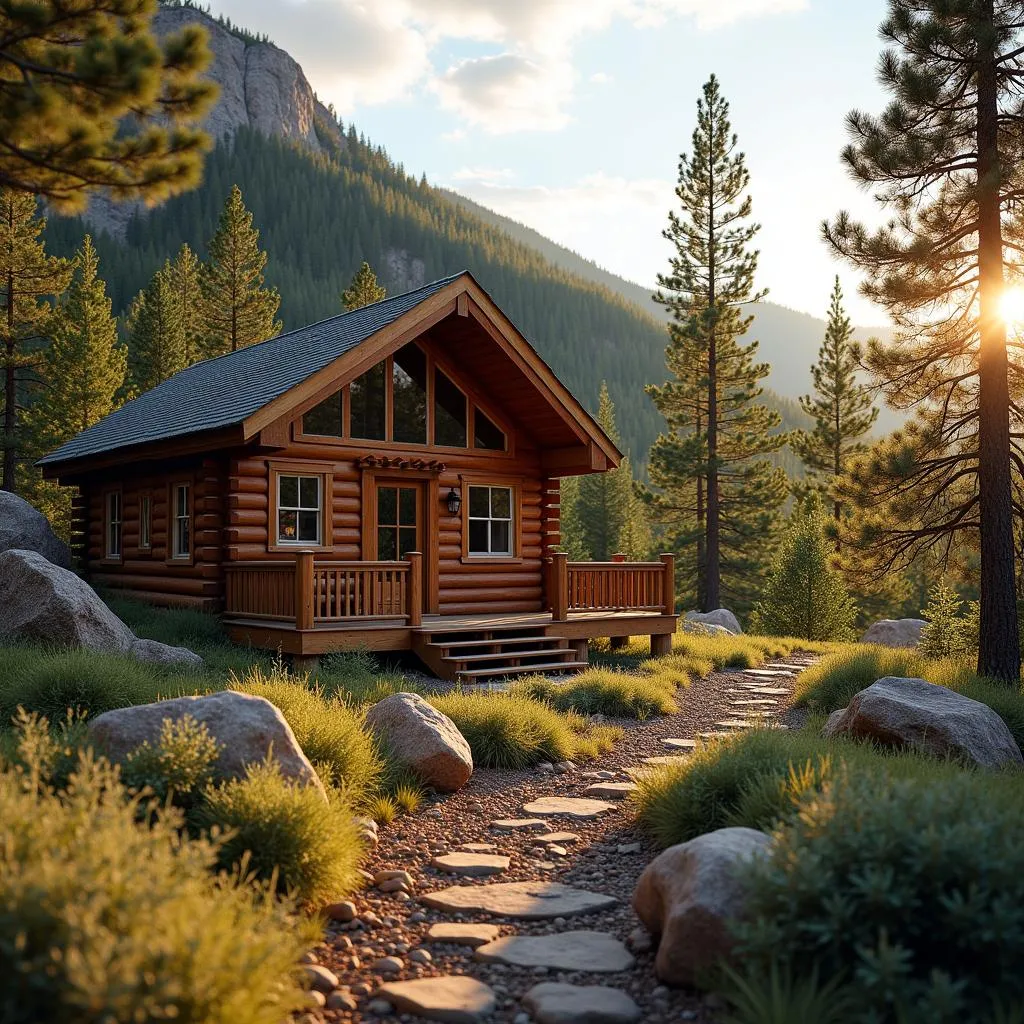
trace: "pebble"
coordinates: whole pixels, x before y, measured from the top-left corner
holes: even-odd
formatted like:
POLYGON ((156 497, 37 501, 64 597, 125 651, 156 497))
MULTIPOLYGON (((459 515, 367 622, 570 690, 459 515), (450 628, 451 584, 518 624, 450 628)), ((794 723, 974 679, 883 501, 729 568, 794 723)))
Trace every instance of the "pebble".
POLYGON ((331 920, 346 923, 352 921, 356 916, 357 911, 354 903, 350 901, 343 901, 330 904, 324 908, 325 915, 331 920))
POLYGON ((636 926, 630 933, 627 939, 627 946, 637 953, 645 953, 650 951, 653 947, 653 938, 649 932, 642 926, 636 926))
POLYGON ((388 893, 407 893, 409 886, 402 878, 391 878, 380 883, 377 887, 381 892, 388 893))
POLYGON ((533 841, 537 843, 563 845, 579 842, 579 834, 563 831, 561 832, 551 832, 535 837, 533 841))
POLYGON ((386 1016, 394 1013, 394 1008, 392 1004, 386 1000, 382 999, 374 999, 368 1003, 366 1009, 371 1013, 380 1016, 386 1016))
POLYGON ((638 842, 627 844, 621 844, 617 846, 617 854, 636 854, 642 852, 642 844, 638 842))
POLYGON ((339 980, 333 972, 319 964, 305 965, 305 971, 313 989, 324 993, 331 992, 339 986, 339 980))
POLYGON ((373 876, 373 884, 378 887, 387 882, 398 880, 403 881, 408 888, 414 887, 414 880, 411 874, 407 871, 390 869, 376 872, 373 876))
POLYGON ((359 915, 358 919, 364 927, 372 927, 380 924, 381 920, 377 914, 372 911, 365 911, 359 915))
POLYGON ((358 1009, 358 1002, 351 994, 341 991, 335 991, 328 996, 326 1000, 326 1008, 331 1010, 346 1011, 354 1011, 358 1009))
POLYGON ((425 912, 420 910, 418 910, 409 915, 408 920, 409 923, 420 923, 427 920, 427 916, 425 912))
POLYGON ((309 994, 318 1007, 323 1008, 326 1006, 327 998, 323 991, 313 989, 309 994))
POLYGON ((372 965, 371 969, 376 973, 389 974, 400 973, 405 968, 405 963, 401 958, 393 956, 387 956, 376 960, 372 965))
POLYGON ((300 958, 300 963, 305 964, 315 964, 319 962, 319 960, 315 953, 311 951, 306 951, 300 958))
POLYGON ((554 770, 555 774, 568 774, 577 771, 577 766, 570 760, 565 761, 554 763, 554 770))
POLYGON ((410 961, 423 964, 428 964, 432 962, 432 955, 426 949, 418 948, 412 951, 409 955, 410 961))
POLYGON ((369 984, 365 982, 357 982, 351 986, 352 993, 357 996, 367 996, 373 991, 373 987, 369 984))
POLYGON ((344 951, 352 949, 352 940, 347 936, 343 935, 339 935, 334 938, 333 943, 336 949, 344 951))

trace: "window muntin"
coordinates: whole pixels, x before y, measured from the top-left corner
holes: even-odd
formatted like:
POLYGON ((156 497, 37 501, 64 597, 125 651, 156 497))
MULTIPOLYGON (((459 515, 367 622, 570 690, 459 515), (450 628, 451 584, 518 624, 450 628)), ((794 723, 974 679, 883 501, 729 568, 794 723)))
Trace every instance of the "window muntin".
POLYGON ((417 513, 418 495, 416 486, 377 485, 377 559, 382 561, 403 560, 409 552, 417 550, 417 513))
POLYGON ((350 434, 353 439, 386 440, 386 359, 354 380, 350 386, 350 434))
POLYGON ((187 559, 191 557, 192 545, 192 535, 190 491, 190 485, 186 483, 179 483, 172 486, 172 500, 171 504, 172 518, 171 522, 172 544, 172 559, 187 559))
POLYGON ((468 551, 470 555, 509 556, 513 554, 512 540, 513 504, 513 488, 471 485, 468 489, 468 551))
POLYGON ((302 432, 306 434, 334 437, 343 437, 342 394, 340 390, 327 398, 303 415, 302 422, 302 432))
POLYGON ((106 502, 106 557, 110 559, 120 559, 122 555, 122 495, 120 491, 112 491, 107 493, 106 502))
POLYGON ((467 400, 464 394, 441 370, 435 367, 434 376, 434 444, 442 446, 463 448, 467 446, 467 400))
POLYGON ((152 526, 152 502, 150 494, 142 494, 139 498, 139 539, 138 546, 140 550, 150 550, 152 546, 151 532, 152 526))
POLYGON ((426 445, 427 441, 427 367, 426 354, 416 345, 411 343, 405 346, 394 355, 392 365, 392 437, 395 442, 426 445))
POLYGON ((474 448, 492 451, 505 451, 507 447, 506 435, 479 407, 475 405, 473 418, 474 430, 474 448))
POLYGON ((322 502, 322 478, 318 476, 307 476, 281 473, 277 478, 277 540, 279 544, 309 544, 319 546, 321 542, 322 502))

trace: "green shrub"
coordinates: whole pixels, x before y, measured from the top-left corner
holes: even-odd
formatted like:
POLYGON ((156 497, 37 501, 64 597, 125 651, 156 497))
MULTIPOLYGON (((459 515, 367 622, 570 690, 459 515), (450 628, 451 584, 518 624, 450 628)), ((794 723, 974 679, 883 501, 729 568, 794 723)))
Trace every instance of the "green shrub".
POLYGON ((920 642, 917 649, 920 654, 933 659, 952 658, 965 658, 977 653, 979 606, 977 602, 972 602, 964 615, 962 598, 941 578, 930 590, 928 604, 920 615, 928 622, 921 630, 920 642))
POLYGON ((41 775, 40 765, 0 771, 0 818, 5 832, 0 854, 0 1015, 5 1024, 123 1024, 138 1021, 173 1021, 177 1024, 278 1024, 309 1002, 299 985, 298 958, 317 938, 314 922, 296 916, 287 902, 279 902, 235 876, 215 877, 216 846, 181 837, 176 813, 145 819, 140 805, 128 799, 113 770, 86 758, 81 761, 65 793, 37 787, 27 780, 41 775))
POLYGON ((768 971, 753 971, 748 969, 742 973, 725 969, 722 995, 730 1007, 725 1024, 848 1024, 853 1002, 851 995, 836 977, 822 983, 814 970, 804 977, 794 978, 792 971, 784 971, 774 962, 768 971))
POLYGON ((540 676, 533 676, 523 680, 514 687, 515 692, 534 699, 544 701, 560 711, 574 711, 585 715, 602 714, 608 716, 643 720, 655 715, 671 714, 677 710, 674 698, 676 679, 670 672, 634 674, 594 667, 586 670, 561 682, 555 682, 540 676))
POLYGON ((936 779, 851 771, 838 772, 822 791, 805 797, 799 813, 780 829, 765 861, 750 868, 749 923, 737 927, 742 962, 767 969, 772 963, 803 977, 817 969, 820 977, 848 979, 857 1005, 851 1021, 937 1024, 983 1019, 994 1012, 993 999, 1018 1008, 1024 1000, 1024 847, 1019 840, 1023 801, 1018 777, 959 772, 936 779))
POLYGON ((553 762, 594 756, 613 742, 617 731, 592 726, 581 716, 557 711, 545 703, 517 693, 466 693, 456 692, 430 698, 430 703, 452 720, 470 745, 475 765, 498 768, 522 768, 545 761, 553 762))
POLYGON ((232 780, 206 790, 190 818, 195 827, 206 830, 217 829, 226 833, 218 855, 223 868, 253 872, 262 881, 276 880, 277 890, 290 894, 301 903, 313 908, 344 896, 358 887, 362 842, 350 803, 338 791, 331 791, 328 802, 316 787, 299 785, 281 776, 279 766, 272 761, 250 767, 244 779, 232 780))
POLYGON ((190 715, 178 720, 167 719, 162 723, 160 738, 155 746, 145 742, 128 755, 121 773, 127 785, 134 790, 150 790, 162 803, 171 798, 176 805, 185 808, 193 806, 213 779, 215 763, 219 755, 219 744, 210 734, 205 723, 198 723, 190 715))

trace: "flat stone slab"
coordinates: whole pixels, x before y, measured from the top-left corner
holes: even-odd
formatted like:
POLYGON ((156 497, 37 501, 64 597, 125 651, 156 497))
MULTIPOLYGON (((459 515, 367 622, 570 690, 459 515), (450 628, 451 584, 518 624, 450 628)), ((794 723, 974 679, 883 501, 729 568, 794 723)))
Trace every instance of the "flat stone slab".
POLYGON ((641 1010, 631 997, 621 990, 602 986, 578 986, 562 983, 546 982, 537 985, 527 991, 523 998, 523 1004, 530 1012, 536 1024, 633 1024, 641 1019, 641 1010))
POLYGON ((589 796, 614 800, 622 800, 637 789, 635 784, 630 782, 602 782, 587 786, 584 792, 589 796))
POLYGON ((488 843, 469 842, 461 845, 459 849, 464 851, 476 853, 485 853, 494 852, 497 848, 494 844, 488 843))
POLYGON ((767 669, 784 670, 792 672, 798 672, 803 671, 809 667, 812 663, 792 663, 777 662, 766 664, 763 668, 767 669))
POLYGON ((419 900, 426 906, 454 912, 478 912, 527 920, 539 920, 573 916, 605 909, 616 904, 617 900, 611 896, 574 888, 560 883, 539 880, 533 881, 457 886, 422 895, 419 900))
POLYGON ((500 929, 498 925, 482 923, 453 923, 443 922, 432 925, 428 932, 427 939, 432 942, 456 944, 475 948, 493 941, 500 935, 500 929))
POLYGON ((455 852, 432 857, 431 866, 448 873, 471 877, 483 877, 501 873, 508 869, 511 859, 507 856, 484 853, 466 852, 455 852))
POLYGON ((536 830, 541 831, 549 829, 549 824, 545 821, 535 818, 523 818, 521 819, 500 819, 491 822, 491 828, 498 831, 536 830))
POLYGON ((667 765, 672 766, 684 764, 691 759, 685 755, 665 755, 663 756, 653 756, 643 758, 643 764, 653 766, 663 766, 667 765))
POLYGON ((662 745, 672 749, 680 749, 691 750, 696 747, 696 740, 691 738, 663 738, 661 741, 662 745))
POLYGON ((541 814, 551 816, 567 816, 582 819, 592 819, 607 811, 614 809, 613 805, 602 800, 592 799, 549 796, 539 798, 529 803, 523 805, 523 810, 529 814, 541 814))
POLYGON ((704 740, 711 740, 730 737, 736 734, 734 732, 726 731, 716 731, 712 732, 704 732, 698 733, 699 737, 704 740))
POLYGON ((753 707, 757 706, 778 707, 778 701, 768 698, 762 699, 750 699, 730 701, 730 706, 735 707, 753 707))
POLYGON ((716 722, 716 726, 723 729, 744 729, 756 727, 757 723, 751 721, 746 719, 740 719, 729 719, 716 722))
POLYGON ((374 998, 383 999, 390 1003, 401 1013, 411 1013, 428 1019, 459 1024, 475 1024, 491 1015, 496 1007, 495 994, 490 987, 475 979, 464 976, 444 976, 383 984, 374 994, 374 998))
POLYGON ((625 970, 633 965, 634 958, 619 939, 605 932, 578 930, 536 936, 530 935, 505 936, 478 948, 474 955, 475 960, 524 967, 545 967, 556 970, 603 972, 615 972, 625 970))
POLYGON ((791 691, 785 688, 771 687, 750 687, 748 692, 760 695, 771 696, 788 696, 791 691))
POLYGON ((554 844, 559 845, 572 844, 578 842, 580 837, 575 833, 564 831, 559 832, 550 832, 540 836, 535 837, 533 841, 547 845, 554 844))
POLYGON ((772 669, 762 668, 760 669, 747 669, 743 670, 743 675, 754 678, 759 679, 788 678, 792 676, 793 672, 789 670, 772 669))

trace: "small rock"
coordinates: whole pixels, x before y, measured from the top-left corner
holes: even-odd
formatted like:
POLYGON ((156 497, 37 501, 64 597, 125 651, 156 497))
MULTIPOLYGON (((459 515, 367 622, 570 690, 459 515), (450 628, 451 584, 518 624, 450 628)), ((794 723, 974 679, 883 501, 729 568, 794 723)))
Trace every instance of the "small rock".
POLYGON ((408 884, 402 878, 391 878, 380 883, 377 887, 379 891, 386 893, 408 893, 408 884))
POLYGON ((365 927, 373 927, 379 925, 381 922, 379 916, 372 911, 366 911, 359 915, 359 922, 365 927))
POLYGON ((413 950, 409 955, 409 958, 412 962, 424 964, 428 964, 432 962, 432 955, 426 949, 418 948, 413 950))
POLYGON ((536 766, 537 771, 544 774, 550 774, 554 772, 554 765, 550 762, 542 762, 536 766))
POLYGON ((300 958, 300 963, 305 964, 315 964, 319 962, 319 959, 316 954, 311 951, 306 951, 300 958))
POLYGON ((333 903, 324 908, 324 912, 328 919, 345 923, 352 921, 356 916, 356 906, 350 901, 342 901, 333 903))
POLYGON ((636 790, 636 784, 631 782, 602 782, 587 786, 584 792, 590 797, 621 800, 636 790))
POLYGON ((324 966, 317 964, 305 965, 305 971, 313 989, 328 994, 339 986, 339 980, 335 974, 324 966))
POLYGON ((386 1000, 377 998, 369 1002, 366 1007, 367 1011, 378 1016, 386 1016, 390 1015, 394 1012, 394 1008, 392 1004, 386 1000))
POLYGON ((336 949, 344 951, 350 950, 352 946, 351 940, 348 936, 340 935, 335 937, 333 943, 336 949))
POLYGON ((351 992, 357 996, 364 997, 370 994, 373 990, 372 986, 365 982, 357 982, 351 986, 351 992))
POLYGON ((567 850, 563 847, 555 844, 548 844, 543 848, 548 855, 559 857, 566 857, 568 854, 567 850))
POLYGON ((621 844, 617 846, 617 853, 625 855, 628 854, 636 854, 642 852, 642 844, 638 842, 627 844, 621 844))
POLYGON ((319 1008, 324 1008, 327 1002, 327 998, 325 994, 318 990, 314 989, 309 992, 310 996, 319 1008))
POLYGON ((331 1010, 352 1012, 358 1009, 358 1002, 351 994, 341 991, 334 991, 326 998, 326 1008, 331 1010))
POLYGON ((427 917, 426 913, 420 910, 418 910, 409 915, 408 920, 409 923, 420 923, 426 921, 427 917))
POLYGON ((492 821, 490 827, 497 831, 518 831, 525 830, 544 831, 548 830, 549 826, 547 822, 536 818, 522 818, 518 819, 501 819, 492 821))
POLYGON ((636 953, 645 953, 650 951, 653 947, 653 938, 647 930, 641 926, 636 926, 630 933, 627 939, 627 945, 636 953))
POLYGON ((405 963, 401 958, 394 956, 388 956, 375 960, 371 967, 374 972, 384 974, 401 972, 405 968, 405 963))
POLYGON ((385 882, 395 880, 401 880, 411 889, 414 885, 414 880, 411 874, 404 870, 396 870, 390 869, 376 872, 373 876, 373 881, 374 885, 378 886, 385 882))
POLYGON ((534 842, 538 843, 563 845, 572 844, 578 842, 580 838, 578 834, 564 831, 560 832, 551 832, 535 837, 534 842))
POLYGON ((577 766, 570 760, 559 762, 554 764, 554 770, 555 774, 566 774, 574 772, 577 770, 577 766))

